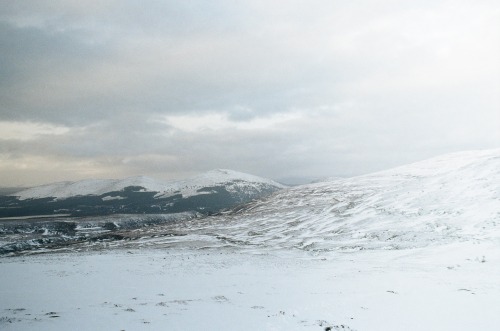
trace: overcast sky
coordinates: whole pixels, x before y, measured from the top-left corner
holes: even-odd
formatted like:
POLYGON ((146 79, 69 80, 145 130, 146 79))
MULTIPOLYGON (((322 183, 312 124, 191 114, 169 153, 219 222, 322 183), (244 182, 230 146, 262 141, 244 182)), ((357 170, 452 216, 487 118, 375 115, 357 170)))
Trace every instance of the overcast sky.
POLYGON ((351 176, 384 169, 448 152, 500 147, 500 4, 498 0, 403 1, 399 0, 251 1, 220 0, 206 1, 98 1, 0 1, 0 186, 33 185, 56 181, 89 178, 119 178, 142 175, 165 179, 180 178, 215 168, 227 168, 275 179, 298 177, 351 176))

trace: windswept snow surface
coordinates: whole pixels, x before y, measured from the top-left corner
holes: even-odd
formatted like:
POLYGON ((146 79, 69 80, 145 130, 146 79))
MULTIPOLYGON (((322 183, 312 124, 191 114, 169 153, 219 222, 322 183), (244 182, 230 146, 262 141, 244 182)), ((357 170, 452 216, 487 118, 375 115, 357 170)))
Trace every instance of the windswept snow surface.
POLYGON ((87 242, 54 251, 50 254, 0 258, 0 329, 5 330, 230 330, 269 330, 446 331, 468 330, 497 331, 500 321, 500 150, 456 153, 373 174, 346 179, 340 179, 282 190, 268 198, 250 203, 227 214, 159 225, 136 232, 134 240, 87 242))
POLYGON ((76 196, 94 195, 97 196, 110 192, 120 191, 127 187, 133 186, 142 187, 149 192, 158 192, 157 197, 169 196, 173 194, 181 194, 186 197, 198 194, 197 190, 207 187, 224 185, 228 184, 228 191, 235 190, 243 190, 265 185, 283 188, 284 186, 271 180, 235 171, 222 169, 216 169, 186 180, 170 181, 160 181, 144 176, 134 177, 123 179, 90 179, 73 182, 62 182, 44 185, 31 188, 12 194, 22 199, 48 198, 53 197, 59 199, 63 199, 76 196))
POLYGON ((182 249, 161 250, 155 249, 111 250, 89 253, 51 254, 0 259, 0 330, 60 331, 73 330, 133 330, 284 331, 340 331, 459 331, 466 330, 497 331, 500 324, 500 252, 498 244, 457 243, 428 249, 342 252, 315 257, 305 252, 264 252, 255 255, 230 249, 190 250, 182 249))

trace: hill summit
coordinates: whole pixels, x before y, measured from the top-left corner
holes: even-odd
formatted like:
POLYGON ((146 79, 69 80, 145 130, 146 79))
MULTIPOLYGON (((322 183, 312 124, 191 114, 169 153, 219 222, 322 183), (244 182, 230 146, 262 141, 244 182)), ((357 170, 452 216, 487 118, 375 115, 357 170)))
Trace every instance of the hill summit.
POLYGON ((185 180, 169 181, 160 181, 144 176, 134 177, 123 179, 90 179, 72 182, 61 182, 43 185, 23 190, 6 197, 0 197, 0 217, 12 217, 42 215, 64 215, 68 216, 97 215, 103 215, 121 213, 170 213, 192 211, 211 213, 262 197, 285 187, 271 180, 231 170, 216 169, 185 180))

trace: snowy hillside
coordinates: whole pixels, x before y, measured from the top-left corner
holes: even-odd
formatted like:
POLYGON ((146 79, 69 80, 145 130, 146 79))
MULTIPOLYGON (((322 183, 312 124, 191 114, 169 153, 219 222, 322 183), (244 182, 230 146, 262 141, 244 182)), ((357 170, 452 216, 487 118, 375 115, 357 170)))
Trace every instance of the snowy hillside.
POLYGON ((285 187, 271 180, 229 170, 214 170, 189 179, 166 182, 157 181, 147 177, 136 177, 119 180, 103 179, 92 179, 73 182, 64 182, 45 185, 24 190, 9 196, 0 196, 0 217, 17 217, 46 215, 61 216, 91 216, 115 214, 151 214, 189 212, 212 213, 263 197, 285 187))
POLYGON ((217 169, 210 171, 189 179, 176 181, 160 181, 144 176, 134 177, 123 179, 90 179, 73 182, 62 182, 44 185, 31 188, 12 194, 22 199, 32 199, 47 198, 51 197, 59 199, 63 199, 71 197, 90 195, 99 196, 109 192, 121 191, 128 187, 141 187, 147 192, 158 192, 157 196, 169 196, 175 193, 181 193, 184 197, 187 196, 195 195, 199 189, 206 187, 225 185, 229 184, 230 189, 235 190, 239 188, 243 189, 263 185, 273 186, 283 188, 284 186, 271 180, 239 172, 228 170, 217 169))
POLYGON ((500 239, 500 150, 466 152, 450 154, 385 171, 362 176, 307 185, 284 190, 264 200, 253 202, 227 215, 209 218, 206 223, 198 222, 191 224, 193 233, 204 236, 205 244, 220 245, 223 237, 224 244, 239 243, 252 247, 263 246, 278 248, 295 248, 313 251, 373 249, 395 249, 425 246, 431 244, 467 240, 500 239), (209 235, 216 233, 217 239, 209 235))

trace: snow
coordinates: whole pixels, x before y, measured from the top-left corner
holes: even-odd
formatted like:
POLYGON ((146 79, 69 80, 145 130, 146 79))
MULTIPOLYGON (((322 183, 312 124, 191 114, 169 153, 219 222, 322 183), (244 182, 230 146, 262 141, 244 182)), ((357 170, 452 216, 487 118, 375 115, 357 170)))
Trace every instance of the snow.
POLYGON ((374 174, 301 186, 280 191, 267 199, 252 203, 234 213, 223 217, 190 224, 192 233, 201 234, 217 233, 230 241, 271 248, 302 249, 316 252, 338 250, 381 249, 395 249, 419 247, 463 240, 500 238, 500 150, 474 152, 456 153, 374 174))
POLYGON ((431 249, 417 249, 398 251, 365 251, 329 254, 318 257, 302 252, 267 252, 260 254, 228 249, 200 250, 161 250, 157 249, 109 250, 96 253, 80 253, 19 257, 0 260, 0 313, 0 329, 5 330, 181 330, 324 330, 329 326, 334 330, 416 330, 475 330, 492 331, 498 329, 500 300, 500 257, 498 245, 461 243, 431 249), (482 254, 486 254, 486 262, 481 262, 482 254))
POLYGON ((201 194, 197 191, 201 188, 217 186, 224 184, 229 192, 236 192, 239 190, 247 191, 253 188, 258 188, 262 185, 279 188, 286 188, 283 185, 268 179, 263 178, 244 173, 226 169, 217 169, 199 175, 187 180, 182 180, 170 182, 170 188, 156 195, 156 197, 161 197, 170 195, 176 192, 180 192, 183 197, 187 197, 201 194))
POLYGON ((134 177, 121 180, 113 179, 90 179, 74 182, 62 182, 34 187, 15 193, 14 196, 17 196, 21 199, 46 198, 51 197, 62 199, 75 196, 94 195, 98 196, 110 192, 120 191, 129 186, 139 186, 147 188, 150 191, 159 191, 167 185, 147 177, 142 176, 140 177, 134 177))
POLYGON ((166 197, 174 194, 179 193, 186 197, 199 194, 198 190, 205 187, 229 184, 228 188, 234 190, 239 188, 247 190, 262 185, 266 185, 279 188, 284 188, 284 186, 271 180, 231 170, 217 169, 185 180, 171 181, 160 181, 144 176, 134 177, 123 179, 90 179, 73 182, 62 182, 44 185, 31 188, 12 194, 22 199, 46 198, 51 197, 58 199, 63 199, 76 196, 94 195, 97 196, 110 192, 122 191, 125 187, 136 186, 143 187, 149 192, 159 192, 156 197, 166 197))
POLYGON ((126 199, 125 197, 117 196, 106 196, 102 197, 103 202, 104 201, 121 200, 126 199))
POLYGON ((170 223, 142 229, 143 236, 135 240, 84 243, 47 251, 51 254, 0 258, 0 330, 11 330, 97 330, 328 330, 386 331, 411 330, 498 330, 500 321, 500 149, 450 154, 373 174, 313 184, 281 190, 268 198, 253 202, 223 215, 170 223))

